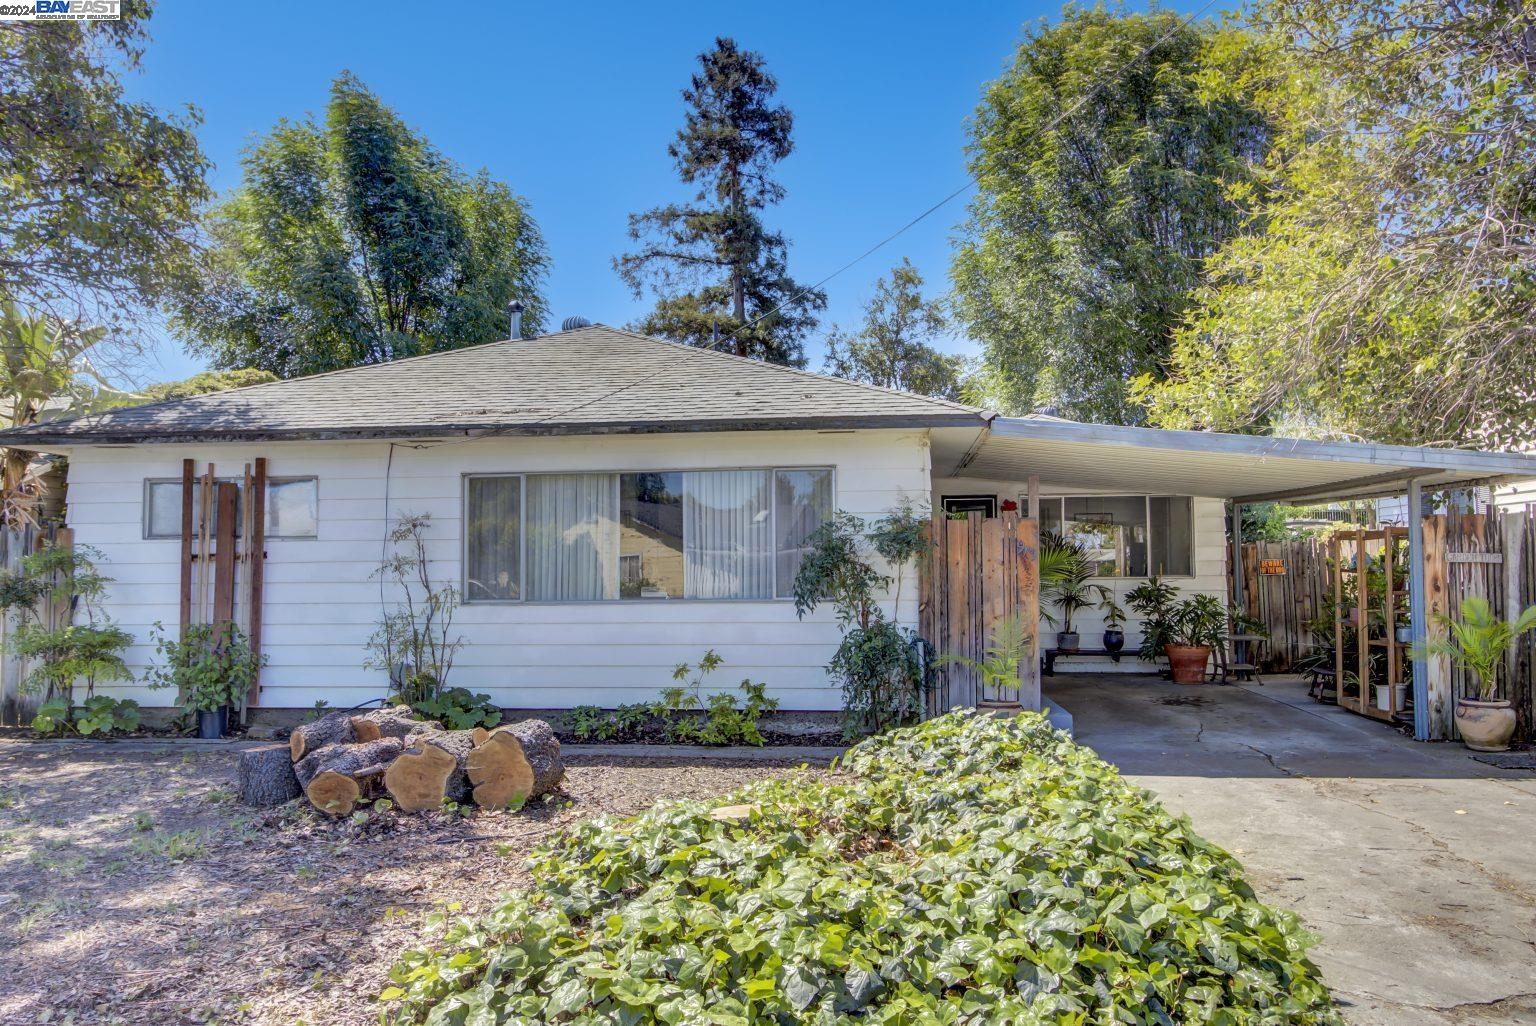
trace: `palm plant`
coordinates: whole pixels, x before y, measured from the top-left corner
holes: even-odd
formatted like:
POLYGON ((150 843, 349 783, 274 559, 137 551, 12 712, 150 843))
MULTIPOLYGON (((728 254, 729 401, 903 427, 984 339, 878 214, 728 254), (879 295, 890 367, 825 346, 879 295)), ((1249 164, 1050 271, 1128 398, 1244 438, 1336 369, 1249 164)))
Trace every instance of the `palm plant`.
POLYGON ((977 673, 990 692, 1001 693, 1003 688, 1019 688, 1021 666, 1030 656, 1029 634, 1021 617, 1017 613, 996 621, 982 661, 951 653, 941 655, 938 660, 941 665, 956 664, 964 665, 977 673))
POLYGON ((1495 615, 1490 604, 1485 598, 1470 596, 1462 601, 1459 619, 1437 614, 1435 620, 1446 628, 1445 634, 1414 646, 1413 657, 1447 656, 1464 666, 1477 678, 1479 700, 1493 701, 1498 689, 1498 671, 1512 642, 1523 634, 1536 628, 1536 605, 1527 608, 1514 620, 1505 620, 1495 615))
POLYGON ((1077 546, 1059 536, 1051 535, 1042 540, 1039 570, 1042 598, 1056 605, 1062 611, 1060 620, 1048 612, 1042 611, 1042 616, 1054 626, 1060 625, 1062 633, 1074 633, 1073 619, 1079 611, 1112 601, 1112 594, 1104 585, 1096 583, 1097 565, 1077 546))

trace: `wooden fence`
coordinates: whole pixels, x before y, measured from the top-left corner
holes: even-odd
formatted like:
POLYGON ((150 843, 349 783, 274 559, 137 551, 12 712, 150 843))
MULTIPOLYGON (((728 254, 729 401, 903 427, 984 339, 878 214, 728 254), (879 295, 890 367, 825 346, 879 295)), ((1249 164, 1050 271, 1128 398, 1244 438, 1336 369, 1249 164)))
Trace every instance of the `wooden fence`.
MULTIPOLYGON (((1454 510, 1424 518, 1426 597, 1428 614, 1454 615, 1468 595, 1486 598, 1497 616, 1511 616, 1536 602, 1536 509, 1528 507, 1478 515, 1454 510)), ((1308 621, 1329 620, 1332 595, 1332 572, 1325 543, 1310 539, 1249 543, 1243 546, 1244 607, 1264 621, 1271 638, 1261 648, 1261 667, 1269 672, 1285 672, 1320 644, 1307 628, 1308 621)), ((1505 675, 1505 696, 1513 700, 1518 718, 1517 739, 1536 740, 1536 636, 1534 632, 1518 640, 1509 651, 1505 675)), ((1474 687, 1465 670, 1444 657, 1428 666, 1432 719, 1450 732, 1450 708, 1456 698, 1470 693, 1474 687)))
POLYGON ((1038 639, 1038 523, 1033 520, 1008 514, 1000 518, 934 519, 929 528, 934 547, 921 569, 920 631, 938 653, 982 660, 1000 622, 1017 615, 1025 632, 1019 683, 1001 688, 990 687, 974 670, 961 664, 940 662, 936 675, 937 685, 929 700, 928 714, 937 714, 954 707, 984 705, 1040 707, 1040 691, 1038 639))

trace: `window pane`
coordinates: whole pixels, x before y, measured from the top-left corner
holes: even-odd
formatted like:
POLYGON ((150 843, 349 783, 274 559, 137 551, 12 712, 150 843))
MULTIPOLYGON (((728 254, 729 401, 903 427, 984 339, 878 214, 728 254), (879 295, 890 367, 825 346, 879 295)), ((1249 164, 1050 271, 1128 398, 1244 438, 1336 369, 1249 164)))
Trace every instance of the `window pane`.
POLYGON ((267 487, 265 518, 265 532, 268 537, 314 537, 317 533, 317 480, 310 478, 285 481, 269 481, 267 487))
POLYGON ((520 549, 522 482, 518 477, 469 478, 467 498, 465 597, 469 600, 515 600, 521 596, 520 549))
POLYGON ((684 475, 686 559, 686 597, 724 599, 773 597, 773 546, 769 483, 771 475, 766 471, 728 471, 724 472, 691 472, 684 475))
POLYGON ((683 473, 640 473, 620 475, 619 594, 624 599, 681 598, 684 593, 683 473))
POLYGON ((831 515, 832 507, 832 473, 826 470, 776 471, 775 504, 777 563, 776 594, 781 597, 792 596, 794 579, 807 551, 808 539, 818 526, 831 515))
POLYGON ((1145 496, 1114 496, 1069 498, 1064 500, 1065 534, 1085 549, 1098 566, 1099 577, 1146 577, 1148 552, 1145 496))
MULTIPOLYGON (((148 533, 150 537, 181 538, 182 501, 182 487, 180 482, 151 482, 148 487, 148 533)), ((194 518, 198 515, 194 504, 194 518)))
MULTIPOLYGON (((1061 536, 1063 532, 1061 512, 1063 499, 1058 498, 1041 498, 1040 503, 1040 522, 1039 526, 1041 535, 1052 535, 1061 536)), ((1027 511, 1028 501, 1026 497, 1021 500, 1021 504, 1027 511)))
POLYGON ((1158 575, 1193 576, 1193 545, 1192 500, 1186 496, 1156 496, 1149 500, 1151 521, 1150 572, 1158 575))
POLYGON ((574 601, 618 598, 618 479, 612 474, 529 475, 525 484, 526 565, 526 592, 528 599, 544 601, 574 601))

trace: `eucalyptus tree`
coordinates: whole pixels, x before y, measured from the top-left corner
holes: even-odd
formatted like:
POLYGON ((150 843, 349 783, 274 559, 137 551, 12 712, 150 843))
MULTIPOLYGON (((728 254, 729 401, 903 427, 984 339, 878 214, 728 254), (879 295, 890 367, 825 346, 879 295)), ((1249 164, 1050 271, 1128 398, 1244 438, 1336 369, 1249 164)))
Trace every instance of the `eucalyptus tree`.
POLYGON ((242 185, 213 211, 207 225, 211 242, 199 282, 177 299, 173 327, 191 346, 222 368, 256 368, 286 377, 384 361, 505 338, 507 305, 514 298, 524 303, 524 329, 539 330, 548 310, 541 290, 548 263, 543 239, 525 200, 484 171, 470 175, 438 151, 349 72, 334 81, 325 119, 283 120, 244 154, 242 185))

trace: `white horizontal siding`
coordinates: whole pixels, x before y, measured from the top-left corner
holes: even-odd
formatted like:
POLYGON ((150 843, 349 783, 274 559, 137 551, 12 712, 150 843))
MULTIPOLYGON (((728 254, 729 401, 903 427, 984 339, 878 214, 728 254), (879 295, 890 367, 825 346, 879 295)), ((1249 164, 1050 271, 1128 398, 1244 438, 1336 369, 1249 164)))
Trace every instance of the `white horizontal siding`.
MULTIPOLYGON (((1228 593, 1226 562, 1226 532, 1224 499, 1196 496, 1192 502, 1195 572, 1193 576, 1163 576, 1165 581, 1179 589, 1180 596, 1210 593, 1226 605, 1228 593)), ((1013 497, 1023 512, 1027 512, 1027 482, 1017 481, 1003 482, 969 478, 935 478, 933 506, 937 509, 942 496, 994 494, 1001 500, 1013 497)), ((1080 657, 1060 663, 1062 671, 1105 672, 1147 672, 1149 665, 1138 660, 1135 654, 1141 642, 1141 620, 1127 607, 1125 654, 1118 665, 1107 658, 1080 657)), ((1101 610, 1091 609, 1079 611, 1074 620, 1083 648, 1101 648, 1104 625, 1101 610)), ((1070 483, 1041 485, 1041 499, 1064 494, 1137 494, 1103 489, 1073 488, 1070 483)), ((1117 604, 1125 608, 1125 595, 1145 580, 1102 578, 1098 582, 1109 588, 1117 604)), ((1042 619, 1040 626, 1041 647, 1053 647, 1056 628, 1042 619)), ((1179 482, 1171 479, 1159 494, 1182 494, 1179 482)))
MULTIPOLYGON (((70 453, 69 519, 78 543, 100 548, 110 577, 105 610, 137 639, 127 659, 138 676, 151 664, 153 624, 175 626, 179 616, 179 541, 143 538, 143 483, 146 478, 178 478, 183 458, 214 463, 217 474, 238 474, 246 462, 265 455, 273 476, 315 476, 318 480, 318 538, 268 540, 263 635, 263 706, 304 708, 321 699, 341 708, 384 695, 384 674, 362 668, 365 644, 380 616, 380 585, 370 577, 380 560, 386 528, 401 514, 431 512, 428 552, 438 581, 460 582, 462 476, 466 473, 716 469, 737 467, 830 466, 836 471, 837 507, 867 517, 881 516, 905 497, 925 501, 930 489, 926 435, 920 431, 860 431, 484 439, 422 448, 396 446, 386 485, 387 443, 271 443, 259 446, 153 446, 84 448, 70 453)), ((711 647, 726 660, 713 682, 731 688, 744 677, 765 681, 784 709, 833 710, 841 698, 823 670, 841 637, 828 608, 798 621, 791 602, 663 600, 595 603, 470 604, 459 609, 455 626, 465 639, 449 683, 486 692, 506 707, 543 708, 648 701, 669 684, 677 662, 695 662, 711 647)), ((172 696, 135 685, 104 689, 149 705, 168 705, 172 696)), ((915 622, 918 589, 912 574, 901 589, 901 621, 915 622)))

